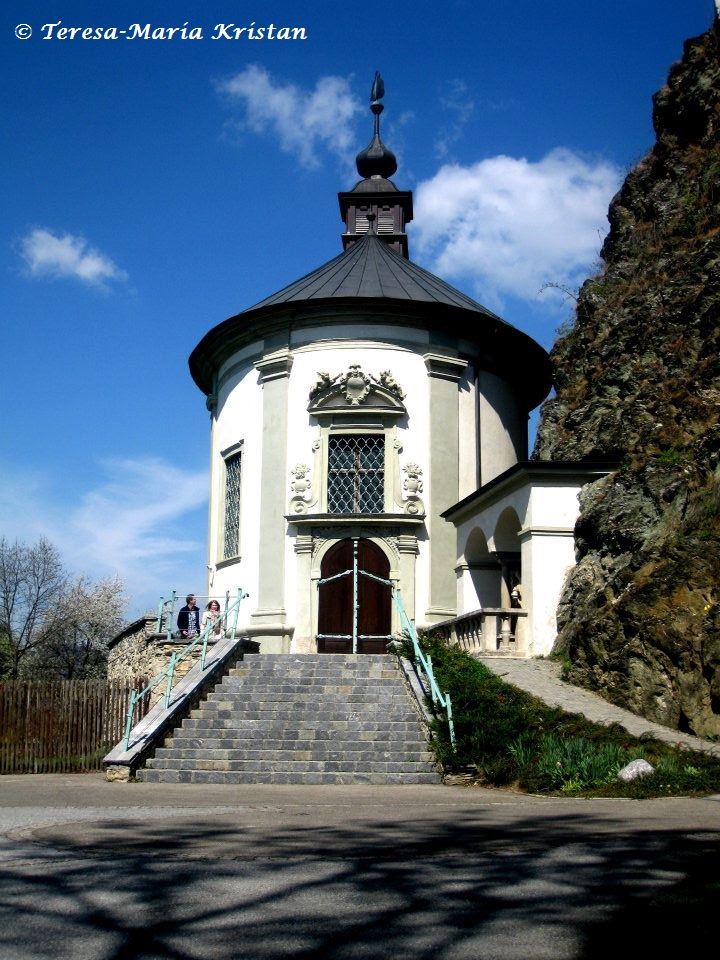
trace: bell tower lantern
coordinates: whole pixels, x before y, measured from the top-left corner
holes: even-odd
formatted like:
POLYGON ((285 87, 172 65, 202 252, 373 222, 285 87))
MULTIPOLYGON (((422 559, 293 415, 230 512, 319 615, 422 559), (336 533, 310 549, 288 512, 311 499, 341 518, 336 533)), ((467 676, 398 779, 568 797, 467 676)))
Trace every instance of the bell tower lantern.
POLYGON ((384 85, 380 74, 376 72, 371 91, 370 108, 374 116, 374 130, 371 143, 356 156, 357 171, 362 178, 351 191, 338 193, 341 217, 347 227, 342 237, 343 248, 346 249, 368 232, 375 233, 382 241, 404 257, 408 258, 408 241, 404 226, 413 219, 411 191, 400 191, 389 178, 397 171, 396 157, 383 143, 380 137, 380 116, 384 108, 381 102, 384 95, 384 85))

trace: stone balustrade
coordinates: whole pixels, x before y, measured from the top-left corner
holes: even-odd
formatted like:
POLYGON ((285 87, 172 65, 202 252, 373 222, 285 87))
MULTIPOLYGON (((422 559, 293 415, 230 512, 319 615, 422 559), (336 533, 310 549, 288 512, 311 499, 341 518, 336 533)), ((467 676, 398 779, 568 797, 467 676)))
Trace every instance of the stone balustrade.
POLYGON ((525 642, 524 629, 528 611, 518 608, 486 608, 473 611, 433 625, 427 632, 439 633, 451 643, 459 645, 470 653, 503 656, 525 656, 527 647, 525 642))

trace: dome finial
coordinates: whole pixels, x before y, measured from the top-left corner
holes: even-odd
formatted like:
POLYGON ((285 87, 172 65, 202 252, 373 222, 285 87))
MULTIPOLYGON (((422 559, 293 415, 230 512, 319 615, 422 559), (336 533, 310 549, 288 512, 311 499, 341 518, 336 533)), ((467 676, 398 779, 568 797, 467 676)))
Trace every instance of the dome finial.
POLYGON ((384 108, 381 100, 385 95, 384 83, 380 74, 377 70, 372 85, 370 99, 371 99, 370 108, 374 116, 374 128, 373 137, 368 147, 357 155, 356 162, 358 173, 365 179, 375 176, 387 178, 393 175, 397 169, 397 162, 394 154, 385 147, 380 138, 380 116, 384 108))
POLYGON ((385 91, 383 81, 379 71, 376 70, 371 91, 370 99, 371 103, 379 102, 384 96, 385 91))

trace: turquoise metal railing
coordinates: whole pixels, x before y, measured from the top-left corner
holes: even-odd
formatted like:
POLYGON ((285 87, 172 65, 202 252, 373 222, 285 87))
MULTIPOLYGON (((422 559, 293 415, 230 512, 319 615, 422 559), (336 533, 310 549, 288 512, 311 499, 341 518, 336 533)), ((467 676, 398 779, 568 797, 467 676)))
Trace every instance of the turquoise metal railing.
MULTIPOLYGON (((126 751, 129 747, 134 714, 137 703, 166 678, 165 700, 165 706, 169 708, 173 683, 177 666, 192 653, 198 645, 203 644, 199 660, 201 672, 205 669, 208 641, 211 634, 218 625, 210 622, 201 633, 194 637, 180 653, 172 652, 169 664, 143 689, 136 693, 130 693, 124 739, 126 751)), ((232 619, 232 627, 231 636, 235 637, 241 600, 249 596, 238 587, 236 599, 231 605, 229 592, 226 593, 225 610, 219 615, 223 630, 227 630, 229 620, 232 619)), ((168 626, 168 640, 172 633, 172 612, 176 595, 174 590, 171 599, 165 602, 161 597, 158 619, 158 632, 161 632, 161 618, 166 614, 168 626), (168 613, 164 614, 165 604, 170 604, 168 613)))
POLYGON ((402 603, 401 592, 396 586, 393 590, 393 598, 399 613, 403 633, 407 635, 413 644, 414 657, 416 665, 424 672, 429 687, 431 699, 434 706, 438 706, 444 710, 446 714, 451 745, 454 751, 456 745, 451 700, 449 693, 442 694, 438 686, 434 674, 431 657, 425 654, 419 643, 415 624, 407 616, 402 603))

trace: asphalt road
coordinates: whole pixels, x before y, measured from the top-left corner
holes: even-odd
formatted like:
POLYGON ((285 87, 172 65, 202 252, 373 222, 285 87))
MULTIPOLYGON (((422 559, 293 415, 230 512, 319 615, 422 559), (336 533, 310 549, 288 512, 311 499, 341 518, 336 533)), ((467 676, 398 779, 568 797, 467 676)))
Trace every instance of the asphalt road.
POLYGON ((0 786, 0 958, 69 958, 76 960, 334 958, 352 960, 387 957, 456 960, 600 958, 681 957, 714 935, 720 904, 720 797, 641 801, 548 799, 480 789, 448 786, 342 787, 110 784, 95 776, 2 777, 0 786))

